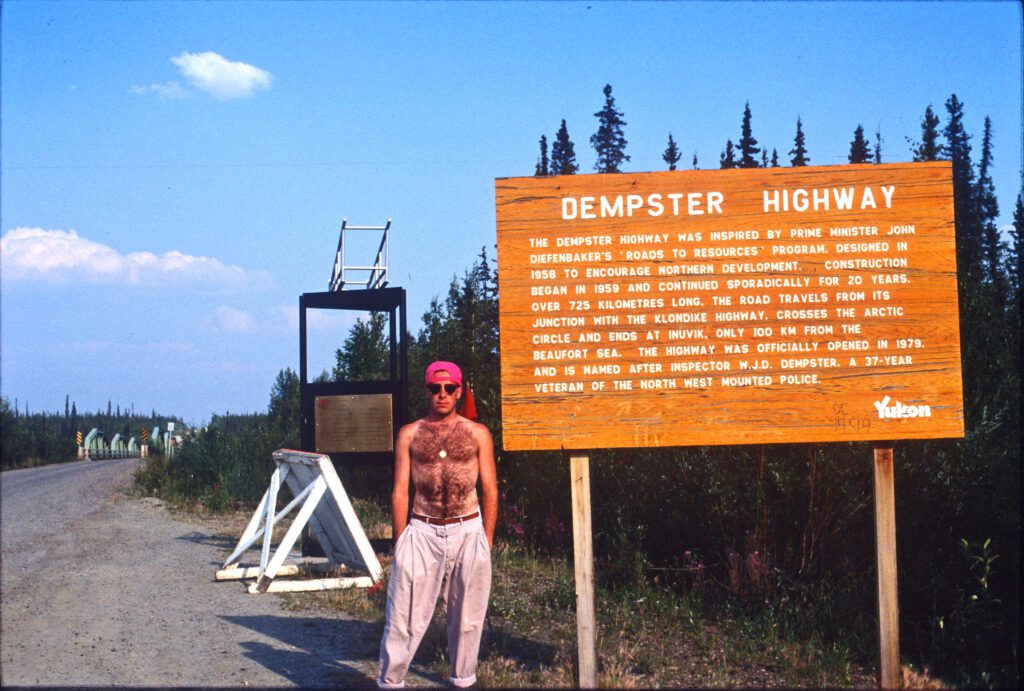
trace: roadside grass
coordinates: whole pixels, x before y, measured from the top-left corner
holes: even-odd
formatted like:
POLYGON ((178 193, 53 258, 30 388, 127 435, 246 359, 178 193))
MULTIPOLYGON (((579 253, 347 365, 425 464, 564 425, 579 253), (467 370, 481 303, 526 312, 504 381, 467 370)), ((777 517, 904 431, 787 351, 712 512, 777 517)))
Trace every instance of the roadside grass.
MULTIPOLYGON (((651 583, 596 591, 598 686, 604 688, 698 687, 815 688, 877 688, 872 676, 843 645, 822 643, 782 632, 783 628, 755 608, 734 606, 721 597, 707 598, 680 595, 665 587, 651 583)), ((571 561, 534 553, 514 542, 499 541, 494 550, 494 578, 478 673, 480 688, 572 687, 578 685, 574 580, 571 561)), ((383 626, 387 583, 371 590, 341 590, 283 595, 286 608, 335 610, 383 626)), ((440 606, 413 663, 429 675, 446 679, 449 673, 444 617, 440 606)), ((387 568, 391 558, 382 555, 382 564, 387 568)))
MULTIPOLYGON (((596 586, 597 685, 602 688, 726 688, 877 688, 877 680, 866 664, 871 655, 829 639, 810 608, 787 608, 739 599, 713 584, 684 594, 639 573, 625 584, 596 586)), ((494 576, 478 671, 479 688, 568 688, 578 686, 574 573, 571 559, 536 553, 515 540, 499 540, 493 549, 494 576)), ((383 628, 387 579, 373 588, 280 594, 283 606, 291 610, 340 612, 383 628)), ((251 516, 251 510, 215 511, 199 502, 171 503, 169 508, 180 517, 205 522, 216 519, 216 535, 230 551, 251 516)), ((439 607, 413 663, 427 677, 446 679, 449 673, 444 615, 439 607)), ((356 499, 353 503, 370 540, 390 538, 390 517, 377 504, 356 499)), ((905 688, 952 688, 924 672, 903 667, 905 688)), ((290 517, 275 525, 275 545, 290 525, 290 517)), ((391 555, 377 554, 387 574, 391 555)), ((255 550, 245 556, 259 561, 255 550)))

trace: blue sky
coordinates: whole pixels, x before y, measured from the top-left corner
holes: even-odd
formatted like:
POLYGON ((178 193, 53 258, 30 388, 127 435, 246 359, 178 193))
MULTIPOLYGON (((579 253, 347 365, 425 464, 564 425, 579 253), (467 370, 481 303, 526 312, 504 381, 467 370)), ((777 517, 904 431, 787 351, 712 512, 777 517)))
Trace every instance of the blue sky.
MULTIPOLYGON (((542 133, 550 140, 564 117, 583 172, 592 172, 595 157, 589 143, 608 82, 626 122, 628 172, 659 170, 669 131, 682 149, 685 168, 696 153, 701 168, 715 168, 727 138, 738 139, 744 104, 750 101, 754 137, 785 160, 800 116, 812 165, 844 164, 856 125, 883 136, 883 162, 910 161, 908 138, 918 139, 923 111, 930 103, 945 124, 944 102, 953 92, 963 101, 977 159, 985 115, 993 118, 996 186, 1003 225, 1009 225, 1021 178, 1021 13, 1018 3, 538 3, 40 2, 16 0, 3 3, 0 30, 0 174, 0 394, 33 410, 62 410, 66 394, 84 411, 114 405, 175 413, 199 424, 215 413, 263 411, 278 370, 298 367, 298 295, 327 289, 341 220, 372 226, 392 218, 391 284, 408 289, 410 328, 415 332, 430 301, 471 265, 483 246, 495 256, 494 178, 532 174, 542 133)), ((311 325, 312 369, 328 367, 353 318, 326 314, 311 325)))

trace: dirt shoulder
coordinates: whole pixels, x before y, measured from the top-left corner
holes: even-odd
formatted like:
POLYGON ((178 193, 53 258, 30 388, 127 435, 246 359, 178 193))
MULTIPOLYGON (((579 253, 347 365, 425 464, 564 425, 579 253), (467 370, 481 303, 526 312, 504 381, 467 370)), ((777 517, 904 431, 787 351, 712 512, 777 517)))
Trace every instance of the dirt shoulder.
MULTIPOLYGON (((190 519, 170 513, 160 500, 129 498, 121 494, 131 480, 132 462, 118 461, 122 466, 95 483, 101 467, 85 467, 86 497, 62 485, 65 503, 82 500, 87 507, 66 513, 71 522, 58 526, 45 498, 12 503, 3 513, 2 612, 1 660, 3 685, 198 686, 373 685, 381 625, 356 620, 343 613, 288 611, 276 595, 250 595, 239 582, 214 582, 214 572, 237 540, 222 519, 190 519)), ((3 473, 4 496, 20 478, 3 473)))

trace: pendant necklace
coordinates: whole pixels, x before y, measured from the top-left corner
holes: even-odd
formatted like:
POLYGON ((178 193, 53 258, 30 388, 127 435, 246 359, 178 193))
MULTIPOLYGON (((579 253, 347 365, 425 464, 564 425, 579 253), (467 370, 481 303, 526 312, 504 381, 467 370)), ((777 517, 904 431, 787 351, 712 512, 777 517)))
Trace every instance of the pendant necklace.
POLYGON ((439 445, 441 448, 438 455, 441 459, 446 459, 448 455, 445 448, 447 440, 451 433, 453 428, 457 423, 453 423, 447 426, 447 431, 444 438, 440 441, 439 445))

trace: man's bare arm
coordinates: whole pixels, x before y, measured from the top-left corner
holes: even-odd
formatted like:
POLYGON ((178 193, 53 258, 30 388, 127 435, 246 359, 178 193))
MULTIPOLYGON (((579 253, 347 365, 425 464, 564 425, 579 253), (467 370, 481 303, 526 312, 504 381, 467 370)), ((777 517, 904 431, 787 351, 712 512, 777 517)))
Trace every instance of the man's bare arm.
POLYGON ((493 546, 494 537, 498 514, 498 489, 493 442, 491 435, 485 426, 477 424, 474 430, 478 445, 479 475, 482 493, 481 505, 483 525, 489 545, 493 546))
POLYGON ((412 435, 411 426, 401 428, 396 444, 394 467, 394 481, 391 498, 392 512, 393 539, 395 543, 407 526, 409 517, 409 491, 411 467, 410 454, 410 447, 412 435))

